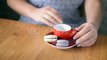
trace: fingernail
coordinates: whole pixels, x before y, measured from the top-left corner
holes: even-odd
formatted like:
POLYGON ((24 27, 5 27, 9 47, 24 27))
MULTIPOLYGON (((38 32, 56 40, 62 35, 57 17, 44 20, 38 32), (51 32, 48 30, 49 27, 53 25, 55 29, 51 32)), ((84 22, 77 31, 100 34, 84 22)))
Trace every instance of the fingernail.
POLYGON ((80 43, 79 45, 78 43, 77 47, 81 47, 80 43))
POLYGON ((77 26, 75 29, 76 30, 78 30, 77 26))
POLYGON ((73 40, 76 40, 78 38, 75 36, 74 35, 73 40))
POLYGON ((76 44, 79 44, 81 42, 78 40, 77 39, 76 44))

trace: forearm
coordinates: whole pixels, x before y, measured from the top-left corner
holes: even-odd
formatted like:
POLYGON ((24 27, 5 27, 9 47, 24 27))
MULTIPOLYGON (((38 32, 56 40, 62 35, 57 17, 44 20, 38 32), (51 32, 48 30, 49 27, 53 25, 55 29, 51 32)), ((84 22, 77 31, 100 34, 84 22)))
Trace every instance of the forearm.
POLYGON ((102 10, 101 1, 99 0, 85 0, 85 8, 86 18, 88 23, 92 23, 98 30, 102 19, 102 10))
POLYGON ((7 0, 8 5, 18 13, 21 15, 26 16, 31 18, 32 16, 33 10, 36 10, 36 8, 28 3, 27 2, 26 0, 7 0))

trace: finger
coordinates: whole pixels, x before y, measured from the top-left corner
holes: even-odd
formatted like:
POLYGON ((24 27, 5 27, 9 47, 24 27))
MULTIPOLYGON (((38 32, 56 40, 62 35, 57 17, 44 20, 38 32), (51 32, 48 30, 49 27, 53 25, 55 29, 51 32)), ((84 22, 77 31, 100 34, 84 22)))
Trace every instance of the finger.
MULTIPOLYGON (((80 31, 82 29, 84 29, 82 28, 86 25, 84 24, 80 25, 80 26, 75 28, 75 30, 80 31)), ((78 38, 78 35, 76 33, 73 38, 74 40, 78 38)))
POLYGON ((74 37, 74 39, 76 39, 84 35, 91 30, 90 27, 86 26, 84 26, 74 37))
POLYGON ((80 43, 79 45, 78 43, 77 47, 81 47, 80 43))
POLYGON ((83 43, 77 44, 80 46, 85 47, 86 46, 87 47, 92 45, 96 42, 98 34, 95 30, 93 30, 94 34, 91 38, 87 40, 82 42, 83 43))
POLYGON ((76 40, 76 44, 80 44, 85 41, 93 37, 93 33, 92 35, 93 31, 91 31, 87 33, 76 40))
POLYGON ((51 27, 55 25, 53 24, 46 19, 44 18, 42 18, 41 21, 42 22, 48 25, 48 26, 52 26, 51 27))
MULTIPOLYGON (((51 11, 56 14, 60 17, 62 16, 60 15, 58 11, 52 8, 50 8, 51 11)), ((63 18, 61 18, 61 19, 62 19, 63 18)))
POLYGON ((78 31, 79 31, 86 25, 84 24, 80 25, 81 26, 74 28, 78 31))
POLYGON ((92 38, 80 44, 81 47, 88 47, 94 45, 92 44, 96 44, 94 43, 97 41, 92 38))
MULTIPOLYGON (((86 25, 84 24, 80 25, 80 26, 75 28, 75 30, 79 31, 78 32, 82 29, 84 29, 82 28, 86 25)), ((73 38, 74 40, 78 38, 78 34, 75 34, 73 38)))
POLYGON ((85 45, 88 45, 93 42, 93 41, 92 37, 91 39, 89 39, 79 44, 82 46, 85 45))
POLYGON ((59 12, 54 9, 52 7, 50 10, 57 15, 58 15, 59 19, 57 20, 61 23, 63 23, 62 19, 59 13, 57 13, 59 12))
POLYGON ((91 45, 89 44, 93 42, 92 39, 89 39, 77 45, 77 47, 86 47, 87 45, 87 47, 91 45))
POLYGON ((46 13, 50 15, 54 18, 54 19, 60 23, 63 23, 62 18, 60 17, 58 13, 51 10, 50 10, 46 13))
POLYGON ((44 18, 55 24, 58 24, 58 22, 53 18, 47 14, 43 16, 44 18))

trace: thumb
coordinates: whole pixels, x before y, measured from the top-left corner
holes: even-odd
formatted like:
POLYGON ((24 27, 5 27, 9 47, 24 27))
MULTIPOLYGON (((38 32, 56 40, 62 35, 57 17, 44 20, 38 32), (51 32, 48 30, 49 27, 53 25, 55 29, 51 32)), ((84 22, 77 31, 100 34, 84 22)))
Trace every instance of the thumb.
MULTIPOLYGON (((80 25, 80 26, 75 28, 75 30, 79 31, 78 32, 82 30, 85 25, 86 24, 84 24, 80 25)), ((74 40, 78 38, 79 35, 77 34, 75 34, 73 38, 74 40)))

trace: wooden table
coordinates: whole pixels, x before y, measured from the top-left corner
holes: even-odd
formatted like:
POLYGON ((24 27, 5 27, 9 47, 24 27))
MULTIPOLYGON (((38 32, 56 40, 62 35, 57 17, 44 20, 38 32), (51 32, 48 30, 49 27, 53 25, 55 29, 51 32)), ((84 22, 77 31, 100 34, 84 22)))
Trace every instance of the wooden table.
POLYGON ((98 39, 95 45, 91 47, 87 48, 73 48, 66 50, 62 50, 56 49, 51 47, 46 44, 45 43, 43 40, 43 36, 48 32, 52 30, 53 29, 45 26, 40 26, 32 24, 28 24, 5 19, 0 19, 0 60, 107 60, 107 36, 105 36, 99 35, 98 39))

